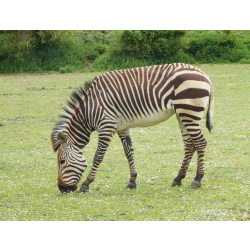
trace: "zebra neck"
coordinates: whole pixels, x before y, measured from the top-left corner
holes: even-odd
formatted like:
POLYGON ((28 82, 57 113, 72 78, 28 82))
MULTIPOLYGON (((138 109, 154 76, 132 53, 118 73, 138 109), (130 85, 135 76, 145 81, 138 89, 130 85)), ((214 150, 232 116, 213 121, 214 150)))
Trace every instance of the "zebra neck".
POLYGON ((81 149, 87 145, 90 139, 90 135, 92 131, 92 129, 88 124, 86 120, 87 119, 84 119, 81 113, 77 110, 74 111, 76 112, 74 112, 69 120, 67 128, 67 133, 66 131, 69 140, 80 149, 81 149))

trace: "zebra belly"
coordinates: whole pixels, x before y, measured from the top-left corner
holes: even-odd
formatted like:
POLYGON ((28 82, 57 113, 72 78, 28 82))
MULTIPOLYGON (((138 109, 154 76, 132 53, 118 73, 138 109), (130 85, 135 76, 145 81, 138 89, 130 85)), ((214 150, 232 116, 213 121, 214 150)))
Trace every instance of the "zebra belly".
POLYGON ((131 119, 130 121, 126 121, 123 116, 118 117, 117 122, 117 130, 119 131, 124 130, 129 128, 140 127, 147 127, 155 125, 165 121, 171 117, 174 113, 175 112, 171 109, 167 109, 169 110, 161 111, 156 113, 152 113, 149 115, 131 119))

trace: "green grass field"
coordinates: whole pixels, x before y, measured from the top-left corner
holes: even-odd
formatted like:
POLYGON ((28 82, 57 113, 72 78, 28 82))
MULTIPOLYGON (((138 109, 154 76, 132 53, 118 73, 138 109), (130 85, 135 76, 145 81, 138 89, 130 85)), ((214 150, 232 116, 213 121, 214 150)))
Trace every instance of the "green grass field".
MULTIPOLYGON (((0 221, 32 220, 61 221, 69 220, 94 221, 124 220, 129 221, 203 221, 207 220, 214 221, 250 220, 250 147, 249 143, 250 133, 249 127, 250 119, 250 65, 243 65, 204 65, 198 66, 209 75, 214 85, 215 101, 214 129, 211 135, 206 128, 204 115, 201 125, 204 135, 208 143, 205 166, 205 175, 200 189, 190 190, 188 186, 195 176, 197 155, 193 158, 186 177, 182 186, 172 188, 171 183, 178 172, 184 156, 184 150, 180 129, 174 115, 168 121, 153 127, 132 129, 131 133, 135 152, 135 160, 138 172, 137 189, 129 190, 124 189, 129 180, 129 167, 120 141, 117 134, 113 139, 97 175, 95 182, 90 185, 90 193, 79 193, 79 188, 75 193, 65 194, 60 193, 57 186, 57 166, 56 155, 52 150, 50 142, 50 135, 56 121, 72 91, 76 87, 102 73, 78 73, 66 74, 52 73, 0 75, 0 125, 0 133, 1 137, 0 148, 0 221)), ((93 133, 89 144, 83 151, 90 167, 97 145, 97 133, 93 133)), ((87 167, 79 186, 84 181, 91 169, 87 167)))

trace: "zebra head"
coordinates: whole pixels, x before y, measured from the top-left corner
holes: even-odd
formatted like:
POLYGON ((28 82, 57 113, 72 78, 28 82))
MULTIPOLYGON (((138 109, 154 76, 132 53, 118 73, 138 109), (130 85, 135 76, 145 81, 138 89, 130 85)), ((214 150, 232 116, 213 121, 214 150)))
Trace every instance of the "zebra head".
POLYGON ((57 134, 57 138, 60 143, 60 145, 58 149, 58 155, 57 159, 58 163, 58 187, 61 192, 68 192, 75 191, 84 171, 87 167, 87 163, 83 154, 79 148, 77 147, 67 139, 65 134, 61 131, 60 130, 57 134))

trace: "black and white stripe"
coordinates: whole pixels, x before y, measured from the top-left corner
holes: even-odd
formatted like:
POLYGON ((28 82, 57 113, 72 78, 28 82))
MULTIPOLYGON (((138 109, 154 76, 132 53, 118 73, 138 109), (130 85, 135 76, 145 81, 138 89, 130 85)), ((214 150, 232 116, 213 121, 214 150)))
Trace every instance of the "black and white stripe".
MULTIPOLYGON (((150 66, 124 70, 119 70, 106 73, 96 78, 91 82, 86 83, 85 87, 77 89, 71 96, 71 100, 53 131, 52 136, 52 145, 55 152, 59 147, 58 158, 66 157, 72 159, 71 155, 65 156, 63 149, 63 140, 58 140, 58 132, 63 131, 60 134, 65 136, 65 140, 72 155, 79 153, 89 141, 91 132, 96 130, 99 134, 99 138, 98 145, 90 173, 80 189, 82 191, 87 191, 90 183, 94 181, 99 166, 102 161, 106 151, 113 136, 117 132, 122 142, 127 159, 129 163, 131 178, 127 187, 132 188, 136 187, 136 180, 137 174, 134 161, 132 142, 129 129, 135 127, 143 127, 155 125, 168 119, 175 113, 181 130, 185 148, 185 157, 178 175, 174 180, 172 186, 181 185, 181 181, 185 176, 191 159, 194 152, 197 151, 198 157, 197 173, 195 178, 190 187, 193 188, 201 186, 201 180, 204 174, 204 160, 206 145, 206 141, 201 132, 200 123, 203 114, 207 104, 209 101, 209 107, 207 115, 207 128, 211 131, 212 127, 213 109, 214 105, 213 100, 213 87, 209 78, 204 72, 197 68, 186 64, 177 63, 175 64, 150 66)), ((58 185, 64 186, 63 190, 68 190, 73 182, 70 182, 70 178, 74 179, 74 185, 78 185, 80 174, 75 170, 75 175, 59 178, 58 185)), ((84 171, 86 167, 86 159, 83 165, 79 159, 78 165, 76 160, 70 164, 71 168, 77 167, 84 171)), ((67 169, 69 165, 65 164, 64 168, 67 169)))

